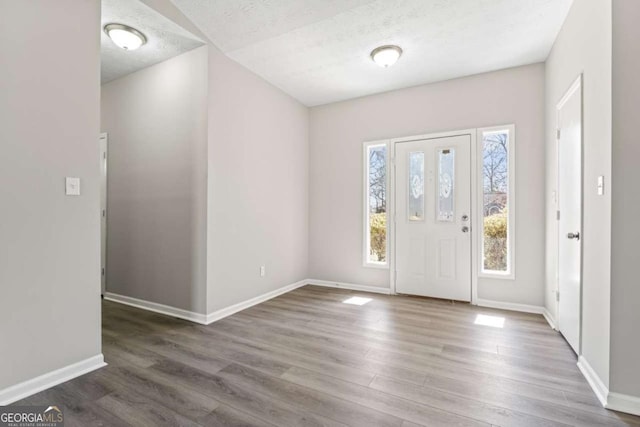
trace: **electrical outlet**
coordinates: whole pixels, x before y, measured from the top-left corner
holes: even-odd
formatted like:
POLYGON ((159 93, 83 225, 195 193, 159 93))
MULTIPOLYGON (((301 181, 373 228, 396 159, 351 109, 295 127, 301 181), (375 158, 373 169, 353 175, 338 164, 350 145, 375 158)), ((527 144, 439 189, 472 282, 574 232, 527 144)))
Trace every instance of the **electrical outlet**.
POLYGON ((260 277, 265 277, 266 273, 266 265, 265 267, 264 265, 260 267, 260 277))

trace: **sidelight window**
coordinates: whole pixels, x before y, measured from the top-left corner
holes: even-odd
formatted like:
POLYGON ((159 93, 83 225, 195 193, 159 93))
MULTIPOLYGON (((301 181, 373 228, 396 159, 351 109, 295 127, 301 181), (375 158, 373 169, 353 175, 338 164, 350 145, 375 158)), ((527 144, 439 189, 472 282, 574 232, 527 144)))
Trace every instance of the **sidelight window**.
POLYGON ((480 129, 479 134, 481 146, 480 162, 482 195, 480 212, 481 220, 481 275, 513 278, 514 240, 514 149, 513 145, 514 133, 513 125, 500 128, 480 129))
POLYGON ((365 235, 365 266, 387 267, 388 258, 388 244, 387 240, 388 230, 387 198, 388 176, 388 151, 386 143, 366 143, 364 147, 365 164, 364 170, 365 194, 364 201, 365 223, 364 231, 365 235))

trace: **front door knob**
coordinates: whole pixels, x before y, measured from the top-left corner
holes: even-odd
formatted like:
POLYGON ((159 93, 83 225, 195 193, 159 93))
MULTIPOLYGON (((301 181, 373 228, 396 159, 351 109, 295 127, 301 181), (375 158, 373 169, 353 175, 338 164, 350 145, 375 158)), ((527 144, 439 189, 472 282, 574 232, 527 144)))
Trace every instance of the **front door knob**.
POLYGON ((465 233, 469 232, 469 227, 467 226, 463 226, 462 228, 462 232, 465 233))

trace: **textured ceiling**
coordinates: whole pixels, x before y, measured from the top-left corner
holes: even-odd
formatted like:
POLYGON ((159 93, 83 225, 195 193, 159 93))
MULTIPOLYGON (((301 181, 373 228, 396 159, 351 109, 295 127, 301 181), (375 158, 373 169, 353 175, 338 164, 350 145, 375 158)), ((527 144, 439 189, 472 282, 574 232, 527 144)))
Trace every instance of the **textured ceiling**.
POLYGON ((573 0, 254 0, 170 0, 187 16, 227 55, 307 105, 313 106, 396 89, 537 62, 545 61, 573 0), (370 50, 385 44, 398 44, 404 49, 404 55, 396 65, 388 69, 379 68, 369 58, 370 50))
POLYGON ((193 49, 204 44, 200 39, 147 6, 137 0, 102 0, 102 28, 109 23, 119 23, 131 26, 145 34, 148 40, 146 44, 134 51, 126 51, 117 47, 102 30, 101 35, 101 78, 102 84, 110 81, 193 49))

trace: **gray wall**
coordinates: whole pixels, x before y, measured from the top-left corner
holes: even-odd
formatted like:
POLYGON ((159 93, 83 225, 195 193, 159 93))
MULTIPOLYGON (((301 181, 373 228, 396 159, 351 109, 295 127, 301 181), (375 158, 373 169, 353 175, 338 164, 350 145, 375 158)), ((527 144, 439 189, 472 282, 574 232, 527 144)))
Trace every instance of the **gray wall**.
POLYGON ((611 0, 575 0, 546 64, 547 130, 546 171, 546 225, 546 286, 545 299, 548 310, 556 317, 557 311, 554 292, 557 288, 557 223, 555 219, 556 205, 553 199, 553 192, 557 190, 556 119, 556 105, 580 73, 584 73, 583 88, 584 115, 583 120, 584 193, 583 206, 583 305, 582 328, 582 354, 606 385, 609 380, 609 343, 611 220, 611 82, 611 0), (605 175, 605 196, 597 196, 596 185, 598 175, 605 175))
MULTIPOLYGON (((108 291, 208 314, 307 278, 308 247, 308 109, 287 95, 220 53, 214 44, 205 47, 103 86, 103 130, 110 133, 108 291), (196 54, 198 63, 206 61, 208 69, 199 66, 194 81, 186 86, 176 87, 167 67, 176 61, 183 61, 196 54), (260 278, 260 265, 266 265, 266 277, 260 278)), ((167 0, 143 0, 147 5, 206 40, 187 18, 167 0)))
POLYGON ((204 46, 158 64, 113 81, 102 86, 102 131, 108 133, 108 224, 107 291, 204 314, 206 309, 207 113, 207 66, 208 48, 204 46))
POLYGON ((640 216, 640 193, 637 186, 640 181, 640 146, 638 142, 637 121, 640 116, 640 82, 638 78, 640 74, 640 31, 637 20, 640 15, 640 3, 636 0, 613 0, 613 144, 612 213, 612 235, 611 324, 611 372, 610 391, 640 397, 640 342, 638 328, 640 324, 640 281, 638 277, 640 230, 637 223, 640 216))
POLYGON ((60 0, 53 2, 42 0, 22 1, 0 0, 0 138, 2 150, 0 157, 0 311, 0 336, 2 340, 0 355, 0 389, 4 388, 97 355, 101 352, 100 328, 99 151, 99 96, 100 52, 99 45, 100 3, 92 1, 60 0), (81 177, 81 196, 69 197, 64 194, 64 176, 81 177))
POLYGON ((480 278, 478 298, 543 306, 544 229, 544 64, 537 64, 506 70, 406 89, 318 107, 311 108, 310 151, 310 260, 309 274, 311 278, 383 287, 389 287, 389 271, 362 267, 362 143, 366 141, 437 132, 515 123, 516 129, 517 204, 516 209, 516 281, 480 278))
POLYGON ((210 312, 241 302, 306 278, 308 255, 308 109, 295 100, 228 58, 211 45, 209 61, 209 127, 208 288, 208 311, 210 312), (260 265, 266 265, 266 277, 260 278, 260 265))

